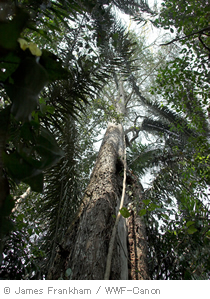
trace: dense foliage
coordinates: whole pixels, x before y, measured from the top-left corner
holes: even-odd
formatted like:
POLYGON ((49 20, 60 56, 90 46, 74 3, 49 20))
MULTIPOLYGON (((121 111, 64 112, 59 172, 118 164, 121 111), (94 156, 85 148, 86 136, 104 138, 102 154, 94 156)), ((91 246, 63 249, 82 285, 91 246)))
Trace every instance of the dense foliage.
POLYGON ((149 249, 148 261, 152 279, 209 279, 210 269, 208 254, 210 248, 209 211, 209 201, 208 197, 210 180, 209 139, 209 62, 210 48, 208 16, 209 12, 206 1, 163 1, 159 12, 149 8, 146 1, 69 1, 52 1, 48 0, 30 1, 3 1, 0 22, 0 81, 1 85, 0 122, 0 237, 3 260, 0 273, 2 279, 43 279, 54 259, 58 245, 75 216, 88 182, 96 155, 94 144, 110 119, 123 122, 128 141, 128 166, 140 180, 148 171, 152 172, 151 184, 145 189, 143 202, 138 205, 139 213, 146 221, 149 249), (122 25, 114 10, 126 13, 139 23, 149 21, 157 27, 170 31, 157 54, 150 51, 144 38, 138 38, 135 33, 128 32, 122 25), (114 103, 120 83, 126 96, 126 117, 117 114, 114 103), (21 197, 29 185, 31 189, 27 198, 21 197))
POLYGON ((165 62, 160 68, 156 79, 157 85, 152 89, 152 93, 161 95, 162 109, 165 104, 170 107, 183 118, 181 122, 177 116, 168 115, 168 133, 164 132, 162 124, 154 123, 156 131, 163 132, 162 137, 166 139, 164 150, 158 151, 157 155, 147 149, 145 154, 151 157, 150 163, 154 163, 160 167, 150 189, 146 190, 147 207, 151 206, 151 212, 147 214, 148 227, 148 234, 151 246, 150 250, 152 258, 150 263, 151 269, 155 279, 209 279, 209 260, 207 254, 209 250, 209 173, 209 92, 209 78, 210 30, 208 21, 209 7, 207 1, 189 1, 164 1, 159 14, 154 23, 173 33, 173 37, 168 38, 163 46, 175 44, 177 54, 168 57, 165 62), (164 218, 159 217, 162 209, 166 209, 164 218), (157 204, 157 210, 150 205, 157 204), (161 225, 158 219, 162 219, 161 225))

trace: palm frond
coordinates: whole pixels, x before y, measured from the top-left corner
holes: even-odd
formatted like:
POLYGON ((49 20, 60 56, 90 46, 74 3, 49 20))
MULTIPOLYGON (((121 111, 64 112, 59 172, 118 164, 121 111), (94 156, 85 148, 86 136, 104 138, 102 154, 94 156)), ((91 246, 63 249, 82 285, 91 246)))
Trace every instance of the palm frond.
POLYGON ((125 1, 121 0, 114 0, 113 2, 121 11, 134 17, 137 21, 141 21, 145 19, 142 17, 142 13, 147 13, 152 14, 154 13, 150 8, 147 0, 134 0, 136 1, 128 0, 125 1))
POLYGON ((39 217, 41 222, 45 223, 45 227, 43 233, 43 237, 41 238, 42 248, 47 253, 44 266, 46 272, 56 254, 56 247, 62 239, 75 214, 81 202, 81 186, 78 185, 78 181, 77 164, 76 160, 79 153, 78 149, 75 148, 77 135, 75 128, 74 119, 70 118, 63 123, 62 132, 55 129, 57 138, 60 145, 65 153, 65 156, 52 168, 45 173, 45 184, 44 193, 41 199, 41 203, 39 211, 39 217))

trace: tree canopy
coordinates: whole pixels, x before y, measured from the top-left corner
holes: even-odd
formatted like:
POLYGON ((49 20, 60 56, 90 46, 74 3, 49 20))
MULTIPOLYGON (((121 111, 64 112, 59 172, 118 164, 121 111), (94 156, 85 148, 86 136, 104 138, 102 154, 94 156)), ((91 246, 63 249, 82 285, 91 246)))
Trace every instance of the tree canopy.
MULTIPOLYGON (((209 186, 210 182, 209 129, 209 83, 210 29, 208 21, 209 11, 206 1, 163 1, 160 8, 148 6, 147 1, 71 1, 52 1, 48 0, 32 1, 1 1, 0 28, 0 81, 1 85, 0 118, 0 218, 1 262, 0 276, 5 279, 43 279, 52 264, 57 247, 75 216, 81 203, 97 153, 96 147, 109 120, 123 124, 127 143, 128 167, 140 182, 150 171, 151 179, 143 194, 143 203, 137 203, 138 214, 145 220, 149 247, 148 259, 150 274, 153 279, 209 279, 210 265, 208 257, 210 232, 209 227, 209 186), (145 38, 127 29, 120 20, 119 11, 128 15, 139 26, 151 25, 162 29, 163 34, 162 43, 155 52, 151 50, 145 38), (119 113, 116 104, 124 105, 124 113, 119 113)), ((129 217, 129 209, 123 208, 122 216, 129 217)))

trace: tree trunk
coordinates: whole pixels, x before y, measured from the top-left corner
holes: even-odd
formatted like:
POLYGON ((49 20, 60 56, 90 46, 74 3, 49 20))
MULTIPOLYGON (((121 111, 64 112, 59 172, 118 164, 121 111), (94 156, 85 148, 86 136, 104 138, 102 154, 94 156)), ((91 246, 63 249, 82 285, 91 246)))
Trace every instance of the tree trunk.
POLYGON ((136 209, 141 205, 142 200, 144 191, 142 185, 138 182, 138 178, 135 177, 132 173, 129 177, 130 182, 129 182, 131 186, 130 189, 132 193, 133 201, 129 204, 130 213, 130 217, 126 218, 126 222, 128 229, 128 234, 127 239, 128 239, 129 267, 129 280, 146 280, 150 279, 148 270, 147 259, 147 241, 146 230, 145 225, 142 219, 137 213, 136 209))
MULTIPOLYGON (((74 221, 68 230, 64 239, 57 252, 53 267, 49 271, 47 279, 60 279, 58 278, 69 279, 65 274, 67 269, 71 268, 71 279, 80 280, 97 280, 104 279, 105 268, 110 239, 115 220, 116 210, 119 205, 122 189, 122 176, 124 165, 123 161, 124 145, 124 133, 122 125, 110 123, 107 130, 99 152, 97 160, 90 179, 90 182, 86 190, 82 206, 74 221)), ((134 224, 136 218, 132 216, 132 224, 128 221, 126 226, 126 220, 121 217, 119 224, 113 252, 110 279, 120 280, 121 279, 136 279, 132 275, 128 273, 129 255, 127 247, 130 243, 127 238, 127 232, 138 230, 134 224)), ((139 275, 137 279, 148 279, 149 275, 139 275)), ((135 256, 135 260, 141 258, 141 254, 135 256)), ((141 243, 141 237, 135 244, 141 243)), ((134 266, 130 261, 130 269, 134 266)), ((139 273, 142 269, 138 269, 139 273)))

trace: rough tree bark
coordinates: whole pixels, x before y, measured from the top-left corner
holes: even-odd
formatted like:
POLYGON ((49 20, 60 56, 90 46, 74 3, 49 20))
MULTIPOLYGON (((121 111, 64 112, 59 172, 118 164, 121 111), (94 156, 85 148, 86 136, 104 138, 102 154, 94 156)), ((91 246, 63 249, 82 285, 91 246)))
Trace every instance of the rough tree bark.
POLYGON ((128 178, 130 179, 130 185, 131 183, 130 189, 132 193, 133 200, 129 202, 130 217, 126 218, 126 223, 128 230, 127 238, 128 242, 128 253, 129 259, 128 264, 129 272, 128 270, 129 275, 128 279, 133 280, 143 280, 150 279, 149 274, 147 262, 147 241, 146 230, 144 222, 138 214, 136 210, 137 206, 141 205, 143 197, 143 191, 144 193, 143 187, 139 182, 135 175, 131 174, 128 178))
MULTIPOLYGON (((104 278, 109 242, 114 224, 114 216, 121 197, 123 179, 121 175, 123 171, 124 163, 122 158, 124 150, 124 133, 122 125, 110 123, 108 127, 101 146, 96 163, 91 176, 89 185, 87 187, 82 205, 75 220, 69 228, 63 241, 59 246, 54 263, 48 274, 47 279, 57 279, 61 278, 65 279, 65 271, 70 268, 72 271, 71 279, 80 280, 98 280, 104 278)), ((121 279, 149 279, 146 261, 146 238, 144 230, 140 220, 133 212, 127 221, 121 217, 115 242, 111 268, 110 279, 120 280, 121 279)))

